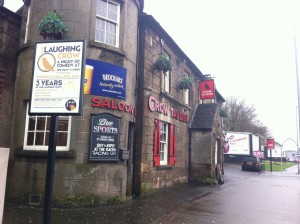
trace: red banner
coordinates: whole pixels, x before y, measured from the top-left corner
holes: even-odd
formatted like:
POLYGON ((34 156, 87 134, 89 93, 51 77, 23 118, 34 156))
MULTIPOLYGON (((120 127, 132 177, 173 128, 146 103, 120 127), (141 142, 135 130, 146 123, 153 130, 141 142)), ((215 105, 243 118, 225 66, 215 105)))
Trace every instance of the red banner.
POLYGON ((275 143, 274 139, 267 139, 267 148, 270 149, 274 149, 275 147, 275 143))
POLYGON ((208 80, 200 81, 200 99, 214 99, 215 97, 215 90, 214 81, 215 80, 212 79, 208 80))

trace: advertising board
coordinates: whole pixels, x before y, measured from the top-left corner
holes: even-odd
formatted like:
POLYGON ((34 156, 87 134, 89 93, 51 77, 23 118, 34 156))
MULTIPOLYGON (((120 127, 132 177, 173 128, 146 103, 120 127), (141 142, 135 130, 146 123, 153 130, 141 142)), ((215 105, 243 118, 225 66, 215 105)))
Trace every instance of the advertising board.
POLYGON ((225 136, 223 147, 224 149, 224 154, 228 154, 245 155, 250 155, 250 134, 248 133, 241 133, 231 132, 227 132, 225 136))
POLYGON ((120 118, 113 115, 106 113, 96 115, 91 115, 91 128, 89 160, 92 161, 115 161, 119 160, 119 146, 120 124, 120 118))
POLYGON ((110 97, 111 98, 126 100, 126 69, 122 67, 102 61, 90 59, 86 59, 85 82, 84 94, 88 94, 98 96, 110 97))
POLYGON ((81 115, 82 111, 83 73, 85 66, 85 41, 55 41, 53 42, 44 42, 36 43, 35 52, 35 56, 33 68, 33 76, 31 86, 31 97, 29 110, 29 114, 40 114, 81 115))

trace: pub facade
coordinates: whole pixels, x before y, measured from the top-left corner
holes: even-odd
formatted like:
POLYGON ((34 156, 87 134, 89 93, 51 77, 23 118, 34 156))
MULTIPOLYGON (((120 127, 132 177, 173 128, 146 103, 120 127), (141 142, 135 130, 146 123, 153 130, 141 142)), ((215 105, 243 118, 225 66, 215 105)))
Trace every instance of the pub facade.
MULTIPOLYGON (((153 190, 189 181, 196 181, 202 183, 213 183, 217 180, 216 167, 222 166, 221 146, 218 142, 221 131, 218 111, 224 100, 217 90, 213 90, 215 95, 211 100, 200 100, 200 82, 208 80, 152 16, 143 13, 143 0, 91 0, 83 1, 59 0, 24 0, 24 6, 18 12, 22 17, 17 58, 15 87, 11 122, 10 153, 6 192, 6 201, 35 205, 42 205, 44 196, 51 114, 47 100, 41 99, 33 103, 31 97, 33 89, 47 98, 46 89, 65 90, 64 94, 57 96, 57 102, 62 101, 77 89, 70 80, 71 69, 77 62, 73 50, 79 48, 73 44, 83 41, 85 66, 84 89, 82 89, 82 112, 76 115, 61 114, 58 119, 53 197, 53 202, 58 205, 72 205, 77 206, 98 204, 109 201, 124 201, 135 195, 141 195, 153 190), (52 10, 57 11, 68 28, 64 41, 45 40, 37 32, 40 22, 52 10), (209 127, 195 121, 204 115, 201 105, 209 106, 209 127), (50 113, 39 114, 31 113, 32 104, 44 108, 50 113), (161 58, 167 61, 168 69, 161 69, 157 63, 161 58), (36 73, 42 77, 38 83, 33 77, 36 73), (195 160, 193 155, 204 156, 195 160), (43 50, 37 51, 38 46, 43 50)), ((71 111, 78 106, 74 100, 65 100, 64 106, 67 111, 71 111)))

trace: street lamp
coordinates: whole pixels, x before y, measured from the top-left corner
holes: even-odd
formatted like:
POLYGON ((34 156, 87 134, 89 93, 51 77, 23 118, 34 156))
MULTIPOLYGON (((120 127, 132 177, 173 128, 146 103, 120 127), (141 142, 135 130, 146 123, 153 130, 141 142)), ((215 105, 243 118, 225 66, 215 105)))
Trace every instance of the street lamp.
MULTIPOLYGON (((294 10, 294 18, 293 29, 294 37, 295 59, 296 71, 297 83, 297 87, 298 105, 298 126, 300 131, 300 118, 299 120, 300 112, 300 93, 299 86, 298 67, 298 61, 297 46, 296 29, 295 22, 297 21, 296 18, 296 14, 295 3, 293 8, 294 10)), ((298 173, 300 173, 299 160, 299 149, 297 144, 297 152, 298 160, 297 158, 298 164, 298 173)), ((299 137, 300 136, 297 136, 297 140, 299 137)))

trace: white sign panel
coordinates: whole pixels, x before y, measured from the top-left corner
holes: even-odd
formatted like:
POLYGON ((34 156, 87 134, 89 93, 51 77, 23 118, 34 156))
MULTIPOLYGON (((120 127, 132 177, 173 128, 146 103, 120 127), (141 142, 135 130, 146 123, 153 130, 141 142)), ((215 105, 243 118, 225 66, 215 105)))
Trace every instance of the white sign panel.
MULTIPOLYGON (((272 158, 277 158, 281 157, 281 145, 277 144, 276 142, 275 145, 274 149, 272 149, 272 158)), ((268 150, 268 157, 270 157, 270 150, 268 150)))
POLYGON ((227 133, 224 140, 224 154, 230 154, 245 155, 249 155, 250 153, 250 144, 249 133, 243 134, 245 133, 239 133, 227 132, 227 133))
POLYGON ((85 41, 63 41, 61 42, 44 42, 36 44, 34 65, 33 68, 33 76, 31 89, 30 114, 57 114, 80 115, 82 110, 82 87, 85 62, 84 54, 85 50, 85 41))

